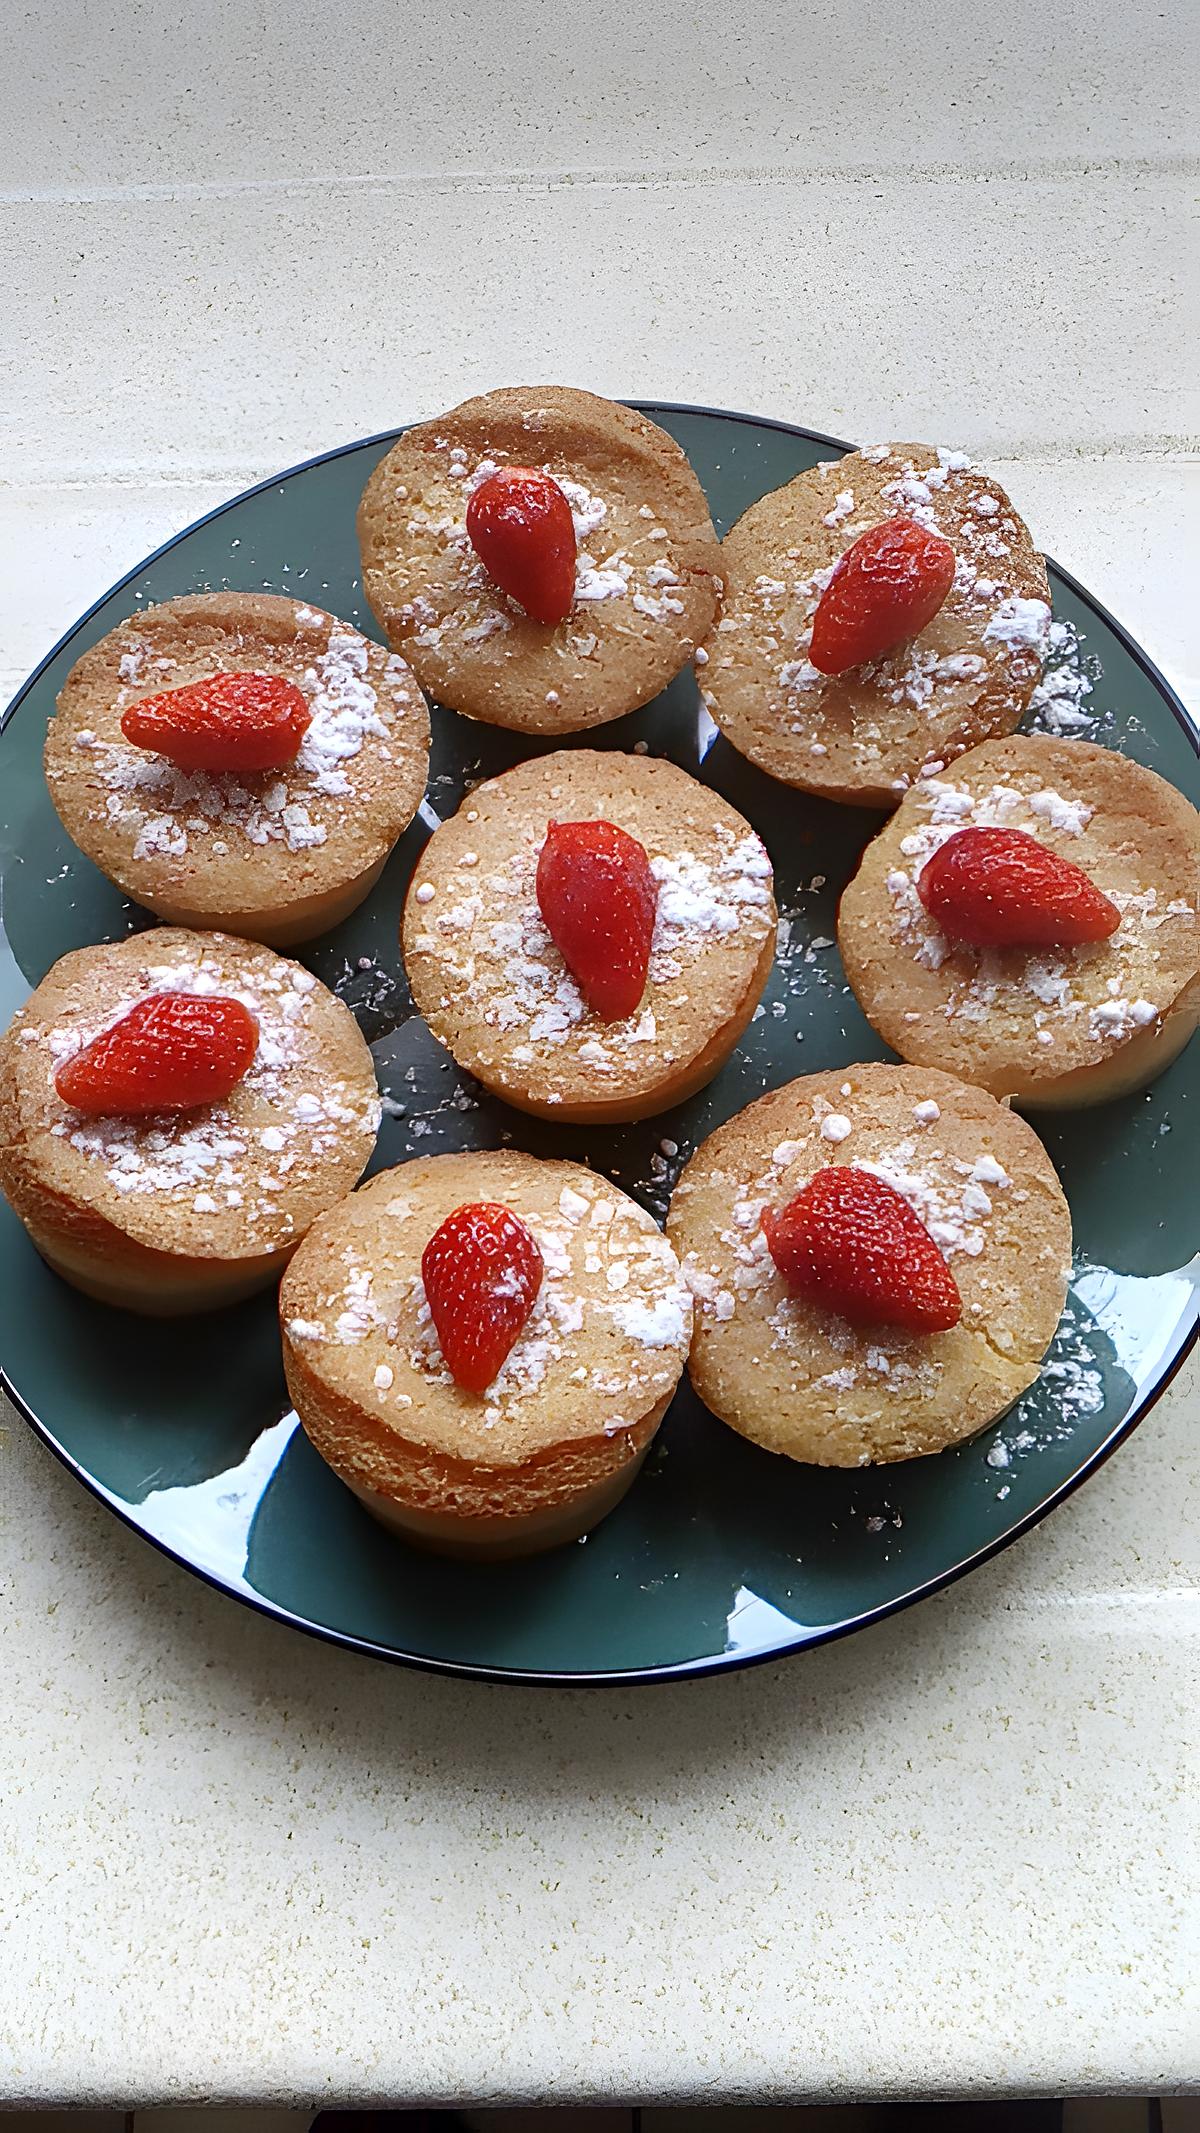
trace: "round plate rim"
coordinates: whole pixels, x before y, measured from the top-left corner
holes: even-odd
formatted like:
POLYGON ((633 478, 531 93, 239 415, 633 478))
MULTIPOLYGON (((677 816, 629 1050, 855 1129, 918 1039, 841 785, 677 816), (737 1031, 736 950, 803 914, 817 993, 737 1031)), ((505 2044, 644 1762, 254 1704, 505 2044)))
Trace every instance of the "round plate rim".
MULTIPOLYGON (((1078 1489, 1136 1429, 1175 1377, 1200 1336, 1200 1290, 1194 1290, 1189 1318, 1182 1320, 1168 1355, 1160 1361, 1148 1390, 1140 1386, 1132 1409, 1061 1484, 1005 1533, 903 1594, 841 1622, 802 1632, 763 1651, 730 1651, 660 1666, 585 1672, 506 1668, 447 1660, 397 1649, 305 1618, 210 1571, 147 1530, 122 1504, 79 1464, 20 1393, 0 1359, 0 1387, 43 1444, 86 1491, 146 1543, 213 1589, 264 1617, 324 1643, 419 1672, 527 1687, 587 1688, 645 1686, 745 1670, 827 1645, 900 1613, 958 1582, 1030 1531, 1078 1489)), ((313 454, 226 499, 160 544, 100 595, 66 630, 29 675, 0 716, 0 735, 51 663, 106 604, 187 537, 248 500, 322 464, 376 445, 387 446, 403 434, 406 424, 313 454)), ((1199 756, 1200 726, 1161 671, 1123 624, 1077 579, 1047 556, 1047 568, 1111 631, 1153 685, 1199 756)), ((664 414, 697 415, 774 430, 843 453, 856 449, 846 441, 781 419, 687 402, 632 400, 624 403, 652 418, 664 414)))

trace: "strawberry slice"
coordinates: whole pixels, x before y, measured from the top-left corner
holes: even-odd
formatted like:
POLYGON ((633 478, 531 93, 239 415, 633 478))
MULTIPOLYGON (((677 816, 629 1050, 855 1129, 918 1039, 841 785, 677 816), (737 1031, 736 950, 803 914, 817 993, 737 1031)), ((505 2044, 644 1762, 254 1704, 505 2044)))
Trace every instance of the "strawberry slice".
POLYGON ((811 664, 826 675, 837 675, 880 657, 917 634, 932 620, 943 604, 954 580, 955 554, 951 544, 940 535, 902 516, 867 530, 846 549, 820 599, 814 616, 810 654, 811 664))
POLYGON ((646 851, 636 839, 607 820, 550 822, 538 861, 536 887, 539 908, 550 933, 589 1007, 605 1021, 619 1021, 635 1013, 645 990, 659 891, 646 851))
POLYGON ((422 1279, 443 1357, 457 1384, 469 1392, 483 1394, 498 1374, 529 1317, 541 1286, 545 1265, 538 1244, 526 1224, 504 1204, 480 1202, 462 1205, 448 1216, 426 1245, 422 1257, 422 1279))
POLYGON ((962 1311, 961 1295, 949 1266, 921 1221, 900 1193, 876 1174, 850 1165, 824 1167, 779 1211, 764 1210, 762 1225, 772 1257, 787 1286, 856 1323, 885 1323, 922 1333, 944 1332, 959 1322, 962 1311))
POLYGON ((564 491, 549 475, 532 468, 509 466, 497 469, 472 492, 466 511, 466 530, 471 543, 493 581, 539 623, 554 626, 567 616, 574 602, 577 544, 571 509, 564 491))
POLYGON ((280 770, 295 759, 312 719, 308 702, 297 685, 278 675, 256 672, 220 673, 180 688, 164 691, 132 704, 121 717, 121 731, 135 746, 165 756, 186 771, 248 772, 280 770))
POLYGON ((974 947, 1065 947, 1108 938, 1120 925, 1120 912, 1080 868, 1026 832, 998 827, 970 827, 952 834, 930 857, 916 880, 921 903, 948 936, 974 947))
POLYGON ((255 1056, 259 1035, 257 1021, 241 1001, 233 997, 162 992, 146 997, 58 1069, 53 1080, 59 1097, 74 1108, 90 1115, 134 1116, 185 1111, 224 1100, 245 1075, 255 1056))

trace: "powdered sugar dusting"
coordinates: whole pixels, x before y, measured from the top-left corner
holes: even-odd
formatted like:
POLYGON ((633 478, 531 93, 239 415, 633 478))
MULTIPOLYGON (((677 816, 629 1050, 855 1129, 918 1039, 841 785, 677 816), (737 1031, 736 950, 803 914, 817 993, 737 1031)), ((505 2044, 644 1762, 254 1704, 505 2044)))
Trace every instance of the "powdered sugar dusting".
POLYGON ((945 1016, 983 1025, 994 1013, 1016 1013, 1029 1020, 1040 1054, 1047 1057, 1054 1047, 1054 1023, 1086 1029, 1087 1039, 1107 1053, 1156 1019, 1160 1007, 1142 990, 1160 954, 1153 937, 1163 924, 1195 924, 1195 912, 1182 898, 1162 907, 1154 888, 1132 895, 1113 886, 1108 892, 1121 913, 1121 925, 1108 940, 1060 950, 974 949, 950 941, 922 906, 916 885, 923 867, 947 838, 965 827, 1003 825, 1049 841, 1078 838, 1093 818, 1093 807, 1081 799, 1043 786, 1028 792, 1000 781, 980 794, 946 779, 928 778, 914 787, 912 800, 925 808, 924 819, 900 839, 902 865, 889 868, 884 881, 895 916, 894 938, 909 948, 918 964, 931 971, 946 970, 945 1016))
POLYGON ((447 991, 480 1002, 483 1022, 499 1035, 520 1035, 510 1054, 516 1067, 527 1068, 539 1053, 564 1051, 603 1080, 642 1071, 647 1048, 669 1043, 669 1028, 656 1012, 660 992, 676 1001, 686 997, 708 948, 735 940, 757 947, 766 937, 772 921, 771 864, 762 842, 750 832, 739 837, 719 821, 707 849, 652 853, 650 866, 660 889, 645 1000, 625 1022, 601 1023, 591 1016, 541 917, 536 894, 537 845, 523 844, 483 883, 465 893, 467 876, 454 875, 423 913, 415 948, 436 957, 447 991))
POLYGON ((824 524, 828 527, 833 528, 852 515, 855 509, 855 499, 852 491, 848 489, 838 492, 833 507, 824 516, 824 524))
MULTIPOLYGON (((1095 677, 1081 656, 1078 632, 1071 622, 1055 618, 1048 625, 1045 670, 1031 698, 1025 730, 1095 739, 1107 717, 1088 705, 1095 677)), ((1098 672, 1097 662, 1091 661, 1090 666, 1098 672)))
POLYGON ((854 1392, 865 1400, 865 1414, 879 1413, 879 1404, 917 1410, 942 1395, 946 1364, 955 1349, 882 1323, 866 1330, 786 1290, 772 1259, 761 1227, 764 1211, 781 1207, 824 1163, 845 1161, 883 1179, 906 1200, 950 1264, 959 1261, 967 1304, 966 1331, 985 1322, 978 1299, 990 1287, 986 1263, 993 1226, 1002 1214, 1004 1251, 1008 1252, 1026 1193, 985 1141, 959 1155, 946 1147, 937 1129, 942 1108, 930 1098, 913 1106, 914 1129, 890 1133, 849 1101, 843 1113, 829 1097, 813 1096, 811 1125, 798 1139, 779 1142, 758 1174, 733 1173, 728 1217, 711 1258, 694 1250, 685 1256, 684 1271, 701 1317, 718 1325, 737 1317, 786 1368, 794 1396, 820 1388, 838 1410, 842 1396, 854 1392), (851 1122, 844 1153, 830 1149, 825 1127, 844 1116, 851 1122))
MULTIPOLYGON (((613 1434, 634 1424, 674 1380, 690 1339, 692 1303, 674 1252, 650 1216, 624 1197, 605 1192, 601 1181, 580 1173, 578 1183, 562 1187, 556 1206, 532 1206, 516 1191, 512 1202, 536 1238, 543 1259, 544 1277, 531 1313, 503 1365, 483 1396, 482 1427, 489 1432, 521 1423, 533 1402, 549 1401, 552 1420, 562 1399, 576 1392, 598 1404, 605 1428, 613 1434)), ((367 1344, 371 1388, 409 1406, 422 1385, 454 1392, 418 1267, 423 1240, 384 1228, 382 1235, 414 1268, 396 1278, 380 1275, 358 1244, 345 1248, 337 1281, 321 1298, 321 1318, 289 1323, 290 1338, 342 1346, 367 1344)), ((411 1222, 412 1204, 405 1200, 388 1207, 389 1225, 411 1222)))
POLYGON ((555 477, 569 504, 577 542, 582 544, 601 526, 608 514, 608 506, 603 498, 590 492, 582 482, 560 475, 555 477))
MULTIPOLYGON (((667 622, 686 613, 682 581, 662 542, 670 539, 665 528, 655 525, 622 544, 612 531, 610 502, 580 479, 545 461, 539 469, 561 488, 570 509, 577 545, 574 604, 587 610, 620 601, 654 622, 667 622)), ((471 495, 502 463, 487 455, 473 464, 466 447, 435 439, 435 450, 447 453, 445 472, 458 491, 447 507, 413 507, 408 523, 411 534, 430 535, 459 558, 460 589, 480 612, 465 624, 452 613, 442 614, 422 595, 414 596, 405 613, 422 624, 413 641, 424 648, 440 647, 449 628, 464 645, 476 644, 509 627, 518 611, 496 587, 470 544, 464 508, 471 495)), ((585 639, 575 639, 572 648, 579 658, 591 657, 585 639)), ((640 516, 653 519, 653 511, 643 505, 640 516)))
POLYGON ((985 625, 983 635, 985 642, 998 642, 1009 657, 1025 658, 1031 654, 1040 660, 1047 646, 1051 613, 1046 601, 1010 595, 1001 601, 985 625))
POLYGON ((144 821, 134 841, 133 856, 137 861, 154 856, 181 857, 188 851, 188 839, 186 831, 172 815, 167 814, 144 821))
MULTIPOLYGON (((968 709, 1002 666, 1018 687, 1033 677, 1046 646, 1051 612, 1043 599, 1029 597, 1012 582, 1014 558, 1021 553, 1021 529, 1008 504, 962 453, 939 448, 936 463, 921 467, 892 447, 875 447, 861 456, 888 470, 878 505, 869 514, 846 482, 850 462, 831 462, 819 469, 832 493, 831 507, 821 515, 840 552, 805 578, 786 571, 786 558, 774 562, 775 575, 760 575, 741 596, 743 615, 731 607, 720 627, 748 630, 759 644, 783 699, 779 711, 789 732, 828 751, 821 727, 823 700, 846 685, 819 672, 809 659, 813 620, 821 598, 846 550, 869 523, 892 513, 952 538, 957 552, 954 585, 947 609, 951 630, 961 626, 970 641, 959 648, 933 649, 927 634, 947 627, 938 622, 889 654, 856 670, 853 685, 860 696, 876 692, 885 703, 939 721, 968 709)), ((865 767, 885 753, 884 733, 864 713, 858 720, 854 742, 865 767)), ((734 665, 732 651, 716 660, 718 668, 734 665)))
POLYGON ((1090 1010, 1088 1021, 1089 1033, 1093 1038, 1119 1043, 1155 1021, 1158 1011, 1153 1002, 1140 997, 1131 1001, 1118 994, 1103 1001, 1090 1010))
POLYGON ((310 702, 311 722, 298 754, 298 768, 309 773, 316 791, 343 796, 354 790, 343 766, 359 754, 369 735, 386 741, 390 729, 381 714, 379 699, 368 673, 369 647, 366 640, 334 625, 324 655, 304 674, 303 689, 310 702))
POLYGON ((1063 834, 1080 835, 1092 817, 1095 809, 1080 799, 1069 799, 1050 789, 1042 789, 1028 795, 1026 804, 1033 815, 1041 817, 1048 822, 1051 828, 1063 834))
POLYGON ((984 1228, 993 1211, 993 1194, 1010 1190, 1013 1180, 992 1155, 985 1150, 970 1164, 957 1159, 943 1161, 935 1167, 918 1154, 916 1141, 906 1137, 873 1159, 863 1158, 857 1165, 885 1180, 908 1202, 948 1261, 958 1254, 977 1258, 984 1249, 984 1228))
MULTIPOLYGON (((327 1074, 312 1024, 312 981, 308 974, 266 954, 233 976, 217 955, 144 963, 131 969, 126 990, 73 1016, 46 1031, 46 1130, 104 1173, 107 1182, 123 1200, 171 1197, 182 1212, 206 1216, 236 1209, 240 1228, 250 1235, 261 1225, 289 1226, 282 1200, 289 1182, 309 1175, 332 1155, 352 1144, 364 1162, 379 1122, 378 1098, 327 1074), (57 1098, 52 1077, 60 1064, 126 1015, 138 999, 161 992, 233 995, 254 1014, 259 1033, 256 1057, 228 1100, 180 1115, 135 1119, 83 1116, 57 1098), (316 1073, 321 1094, 305 1091, 306 1118, 299 1118, 298 1090, 316 1073)), ((148 956, 153 954, 157 935, 144 936, 148 956)))
MULTIPOLYGON (((279 843, 295 854, 324 844, 346 813, 329 802, 354 802, 356 788, 352 765, 369 743, 386 744, 403 712, 403 665, 392 655, 388 662, 390 690, 381 694, 370 677, 368 641, 335 621, 323 650, 297 682, 309 703, 311 721, 294 762, 275 774, 186 772, 166 758, 118 739, 101 739, 89 731, 85 751, 106 791, 102 815, 130 831, 132 858, 182 860, 192 851, 219 857, 241 842, 255 848, 279 843)), ((113 708, 119 715, 133 698, 133 684, 145 682, 143 649, 123 653, 118 671, 125 683, 113 708)), ((302 627, 325 621, 315 611, 301 609, 297 617, 302 627)), ((225 656, 211 671, 238 671, 235 651, 225 656)))
POLYGON ((622 1334, 643 1347, 657 1349, 684 1349, 690 1336, 692 1305, 690 1292, 682 1281, 664 1290, 649 1304, 637 1298, 608 1305, 608 1312, 622 1334))
MULTIPOLYGON (((1105 1383, 1099 1355, 1110 1344, 1103 1330, 1099 1331, 1080 1294, 1097 1274, 1103 1289, 1111 1288, 1112 1277, 1108 1269, 1093 1269, 1080 1259, 1076 1265, 1059 1326, 1036 1385, 1024 1396, 1015 1409, 1000 1423, 984 1454, 986 1466, 1008 1478, 1031 1457, 1069 1439, 1080 1423, 1099 1413, 1105 1405, 1105 1383)), ((1008 1479, 996 1492, 1002 1501, 1008 1493, 1008 1479)))

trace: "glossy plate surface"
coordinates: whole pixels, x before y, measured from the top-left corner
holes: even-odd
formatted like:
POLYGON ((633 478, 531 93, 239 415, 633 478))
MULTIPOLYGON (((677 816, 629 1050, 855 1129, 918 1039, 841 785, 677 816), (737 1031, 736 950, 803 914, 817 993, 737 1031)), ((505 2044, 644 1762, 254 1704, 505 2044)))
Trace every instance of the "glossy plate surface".
MULTIPOLYGON (((646 1469, 619 1510, 584 1542, 527 1565, 469 1568, 417 1555, 381 1532, 309 1447, 284 1398, 273 1296, 213 1319, 154 1324, 89 1303, 45 1269, 10 1211, 0 1203, 0 1358, 5 1386, 48 1444, 116 1512, 174 1557, 234 1596, 316 1633, 416 1665, 516 1679, 647 1679, 751 1663, 839 1635, 938 1587, 1005 1543, 1062 1498, 1143 1416, 1196 1333, 1197 1042, 1147 1094, 1040 1126, 1070 1197, 1078 1248, 1066 1317, 1040 1381, 1003 1422, 941 1456, 860 1473, 794 1467, 740 1440, 681 1390, 646 1469)), ((537 744, 436 711, 429 797, 365 908, 301 955, 357 1012, 391 1102, 373 1166, 510 1139, 533 1152, 589 1161, 661 1216, 675 1174, 698 1140, 756 1095, 805 1071, 887 1055, 860 1015, 832 944, 837 899, 879 817, 809 800, 767 780, 715 737, 687 673, 648 708, 581 741, 626 750, 641 740, 714 785, 756 825, 773 855, 785 947, 739 1055, 700 1097, 655 1121, 614 1129, 542 1126, 481 1095, 448 1061, 413 1014, 396 945, 402 896, 422 844, 471 782, 534 752, 537 744)), ((0 736, 0 1021, 65 951, 149 924, 69 843, 47 798, 39 757, 58 688, 79 653, 138 606, 194 590, 225 587, 291 592, 378 633, 362 599, 354 527, 355 504, 390 436, 353 445, 249 492, 178 537, 120 585, 77 625, 16 699, 0 736)), ((1076 729, 1147 764, 1197 799, 1196 731, 1146 657, 1073 581, 1051 568, 1056 614, 1079 639, 1055 655, 1091 680, 1076 729)), ((698 410, 647 406, 690 454, 722 533, 753 500, 839 447, 786 426, 698 410)))

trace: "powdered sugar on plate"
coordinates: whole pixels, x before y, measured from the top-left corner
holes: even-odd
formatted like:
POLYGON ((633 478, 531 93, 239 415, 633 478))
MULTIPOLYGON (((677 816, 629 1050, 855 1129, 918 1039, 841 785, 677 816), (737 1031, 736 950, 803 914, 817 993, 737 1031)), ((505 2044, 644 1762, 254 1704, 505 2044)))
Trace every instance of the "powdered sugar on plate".
POLYGON ((1104 727, 1112 724, 1111 714, 1097 710, 1088 702, 1100 672, 1099 661, 1082 657, 1078 632, 1072 622, 1054 617, 1048 626, 1044 672, 1033 693, 1024 725, 1025 730, 1096 740, 1104 727))
POLYGON ((1074 1267, 1073 1279, 1054 1340, 1042 1366, 1038 1381, 996 1427, 995 1434, 986 1442, 985 1463, 1002 1481, 996 1492, 1001 1501, 1007 1496, 1013 1475, 1029 1458, 1070 1439, 1079 1425, 1101 1412, 1106 1401, 1102 1356, 1112 1348, 1102 1326, 1098 1326, 1076 1292, 1075 1283, 1090 1270, 1081 1260, 1074 1267))

